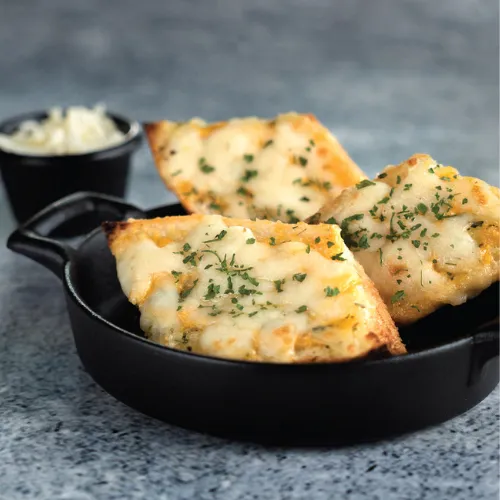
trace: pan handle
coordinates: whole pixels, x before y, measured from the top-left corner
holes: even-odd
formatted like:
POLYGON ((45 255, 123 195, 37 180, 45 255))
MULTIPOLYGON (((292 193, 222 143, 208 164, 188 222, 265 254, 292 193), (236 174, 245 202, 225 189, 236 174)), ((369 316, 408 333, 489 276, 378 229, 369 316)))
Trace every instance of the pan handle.
POLYGON ((499 324, 499 317, 498 317, 484 324, 479 328, 473 337, 473 343, 471 364, 469 376, 469 385, 476 383, 480 378, 485 364, 492 359, 499 356, 500 345, 499 324))
POLYGON ((122 220, 129 217, 144 218, 146 213, 117 197, 91 192, 77 192, 61 199, 51 204, 24 223, 9 236, 6 247, 15 252, 24 255, 41 264, 50 270, 62 280, 65 264, 73 258, 75 250, 68 244, 46 236, 68 221, 82 215, 94 213, 98 215, 102 213, 107 215, 112 214, 115 220, 122 220))

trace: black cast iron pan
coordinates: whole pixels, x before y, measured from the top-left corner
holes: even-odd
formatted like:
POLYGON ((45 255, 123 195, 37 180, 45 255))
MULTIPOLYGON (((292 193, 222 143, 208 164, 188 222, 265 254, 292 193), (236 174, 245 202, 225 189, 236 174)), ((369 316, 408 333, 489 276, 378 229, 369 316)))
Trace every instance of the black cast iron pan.
POLYGON ((144 212, 116 198, 90 193, 77 193, 52 204, 14 232, 8 240, 8 247, 44 265, 62 279, 77 351, 84 366, 97 383, 118 400, 146 414, 175 425, 228 437, 279 444, 308 445, 343 444, 375 439, 412 431, 447 420, 464 412, 476 405, 492 391, 499 381, 498 286, 492 286, 475 299, 460 307, 446 307, 401 333, 409 351, 408 355, 383 359, 373 359, 337 364, 290 365, 223 360, 177 351, 148 341, 141 333, 137 309, 129 304, 118 283, 114 259, 108 249, 105 237, 99 228, 90 233, 76 249, 47 235, 71 219, 87 217, 94 226, 101 220, 120 220, 130 217, 143 218, 184 214, 180 205, 166 206, 144 212))

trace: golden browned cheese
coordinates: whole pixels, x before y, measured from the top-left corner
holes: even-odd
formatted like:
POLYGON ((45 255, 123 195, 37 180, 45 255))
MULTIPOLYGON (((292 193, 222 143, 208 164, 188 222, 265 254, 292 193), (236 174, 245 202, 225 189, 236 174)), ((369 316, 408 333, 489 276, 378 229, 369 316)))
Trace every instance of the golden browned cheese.
POLYGON ((313 214, 325 204, 326 200, 339 194, 343 188, 353 185, 365 177, 334 136, 312 115, 290 113, 280 115, 271 121, 251 117, 210 124, 197 118, 183 123, 163 121, 146 125, 146 132, 158 172, 168 188, 174 191, 189 213, 220 214, 231 217, 268 219, 294 223, 313 214))
POLYGON ((105 224, 109 244, 117 262, 117 274, 123 290, 130 301, 139 307, 141 314, 141 326, 150 339, 169 347, 222 358, 286 363, 344 361, 363 356, 374 350, 383 349, 393 354, 403 354, 405 350, 394 324, 373 285, 342 241, 339 228, 331 225, 284 224, 280 222, 240 220, 213 215, 193 215, 105 224))
POLYGON ((475 296, 499 279, 500 217, 500 190, 473 177, 462 177, 454 168, 439 164, 428 155, 416 154, 400 165, 389 166, 373 181, 366 180, 347 190, 312 217, 310 221, 326 221, 341 225, 344 240, 375 284, 396 323, 403 324, 414 322, 446 304, 458 305, 475 296))

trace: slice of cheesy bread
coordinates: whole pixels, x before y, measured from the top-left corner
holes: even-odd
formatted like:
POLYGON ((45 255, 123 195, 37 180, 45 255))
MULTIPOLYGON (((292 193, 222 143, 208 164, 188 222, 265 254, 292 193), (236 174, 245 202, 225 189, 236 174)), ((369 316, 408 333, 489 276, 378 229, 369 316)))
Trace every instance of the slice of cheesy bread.
POLYGON ((312 226, 301 223, 291 225, 278 222, 241 220, 212 215, 192 215, 104 224, 109 244, 117 262, 117 274, 123 290, 131 302, 139 307, 141 314, 141 327, 152 340, 170 347, 218 357, 271 362, 300 362, 343 361, 362 356, 375 349, 384 348, 394 354, 406 352, 396 328, 372 283, 341 240, 339 227, 324 224, 312 226))
POLYGON ((366 180, 347 190, 313 217, 309 221, 327 221, 341 226, 344 240, 375 284, 396 323, 410 323, 423 317, 445 304, 459 305, 482 291, 499 279, 499 246, 500 190, 478 179, 460 176, 454 168, 437 164, 429 155, 417 154, 399 165, 387 167, 373 182, 366 180))
POLYGON ((314 116, 290 113, 277 116, 274 120, 264 120, 251 117, 210 124, 198 119, 182 123, 163 121, 144 126, 159 174, 169 189, 173 190, 189 213, 220 214, 225 216, 251 219, 258 218, 294 223, 313 215, 331 198, 339 194, 343 188, 353 185, 365 177, 337 140, 314 116))

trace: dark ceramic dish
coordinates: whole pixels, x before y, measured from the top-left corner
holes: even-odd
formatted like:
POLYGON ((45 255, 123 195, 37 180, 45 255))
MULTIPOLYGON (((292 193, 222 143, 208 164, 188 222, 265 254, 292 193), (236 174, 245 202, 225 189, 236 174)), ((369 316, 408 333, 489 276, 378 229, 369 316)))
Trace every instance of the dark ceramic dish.
POLYGON ((115 261, 108 249, 106 239, 100 228, 91 232, 77 248, 44 236, 60 224, 84 213, 92 213, 102 220, 119 220, 130 217, 143 218, 184 214, 180 205, 166 206, 144 212, 116 198, 86 193, 78 193, 49 206, 13 233, 8 240, 8 247, 37 261, 55 273, 63 282, 70 319, 78 352, 83 365, 98 384, 114 397, 139 411, 175 425, 229 437, 277 444, 310 445, 330 445, 351 443, 396 435, 440 423, 464 412, 476 405, 492 391, 499 381, 498 305, 499 295, 497 285, 491 287, 476 298, 459 307, 445 307, 412 327, 400 331, 408 347, 409 354, 397 357, 356 361, 339 364, 330 363, 301 365, 260 363, 217 359, 174 350, 146 340, 140 330, 138 312, 126 299, 117 280, 115 261))
MULTIPOLYGON (((115 146, 89 153, 51 156, 21 154, 0 149, 0 168, 6 192, 14 215, 18 222, 24 221, 51 203, 69 194, 79 191, 91 191, 123 197, 125 193, 129 171, 131 155, 141 143, 141 129, 139 123, 127 120, 117 115, 108 113, 107 115, 114 121, 118 129, 126 135, 123 142, 115 146)), ((47 117, 47 112, 33 112, 9 119, 0 124, 0 133, 9 135, 15 132, 21 123, 27 120, 41 121, 47 117)), ((59 235, 64 234, 64 228, 59 228, 59 235)))

